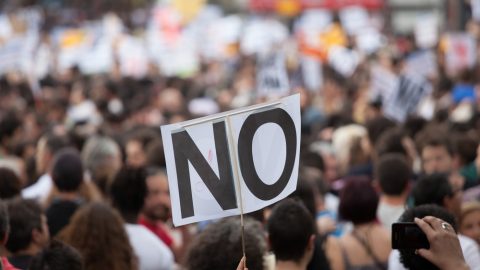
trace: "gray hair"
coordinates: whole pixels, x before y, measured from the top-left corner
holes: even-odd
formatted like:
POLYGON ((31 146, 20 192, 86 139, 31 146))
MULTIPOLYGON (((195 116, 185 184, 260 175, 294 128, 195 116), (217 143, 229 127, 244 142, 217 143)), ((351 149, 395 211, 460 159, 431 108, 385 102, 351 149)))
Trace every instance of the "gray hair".
POLYGON ((117 156, 121 154, 119 145, 115 141, 109 137, 103 136, 95 136, 88 139, 83 148, 81 154, 82 160, 88 172, 95 178, 98 170, 104 166, 106 161, 107 163, 113 157, 117 156))

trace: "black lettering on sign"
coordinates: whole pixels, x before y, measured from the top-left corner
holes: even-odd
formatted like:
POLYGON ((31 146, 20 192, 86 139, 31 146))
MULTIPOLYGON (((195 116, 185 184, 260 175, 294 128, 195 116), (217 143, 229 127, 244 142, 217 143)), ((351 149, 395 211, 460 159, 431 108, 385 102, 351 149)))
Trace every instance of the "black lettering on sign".
POLYGON ((188 161, 191 163, 206 186, 223 210, 233 209, 237 208, 237 204, 235 192, 226 133, 225 122, 213 123, 214 136, 219 172, 219 178, 215 173, 203 156, 187 132, 183 131, 172 134, 172 140, 175 159, 179 190, 181 210, 182 218, 190 217, 194 215, 193 201, 191 187, 190 175, 188 161))
POLYGON ((288 183, 292 173, 295 161, 297 145, 297 136, 294 122, 287 112, 281 109, 277 108, 270 110, 252 114, 246 119, 241 129, 238 141, 238 149, 240 168, 245 182, 250 191, 258 198, 266 201, 274 198, 282 192, 288 183), (267 123, 274 123, 280 126, 284 133, 286 141, 286 159, 282 174, 274 184, 270 185, 264 183, 259 177, 256 171, 253 159, 252 146, 254 136, 259 127, 267 123))

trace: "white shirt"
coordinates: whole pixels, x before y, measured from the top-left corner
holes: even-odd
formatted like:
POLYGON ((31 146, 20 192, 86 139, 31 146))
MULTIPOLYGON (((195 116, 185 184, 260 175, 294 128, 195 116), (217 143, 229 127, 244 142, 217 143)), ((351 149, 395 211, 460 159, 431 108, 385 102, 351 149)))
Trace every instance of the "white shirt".
POLYGON ((34 199, 40 201, 38 202, 42 202, 46 200, 53 186, 53 181, 50 175, 48 174, 43 174, 37 181, 37 182, 30 186, 23 189, 21 194, 24 199, 34 199))
POLYGON ((135 253, 139 260, 139 270, 170 270, 174 269, 174 261, 172 252, 166 245, 144 226, 135 224, 125 224, 125 228, 127 232, 130 242, 135 253))
POLYGON ((398 220, 405 210, 405 206, 403 205, 394 205, 388 204, 384 202, 380 202, 378 206, 377 213, 377 217, 385 229, 391 230, 391 228, 392 224, 396 222, 398 220))
MULTIPOLYGON (((480 249, 477 243, 473 240, 468 237, 459 234, 458 236, 462 251, 466 262, 471 270, 480 270, 480 249)), ((392 250, 389 257, 389 261, 388 270, 407 270, 400 261, 400 254, 398 250, 392 250)))

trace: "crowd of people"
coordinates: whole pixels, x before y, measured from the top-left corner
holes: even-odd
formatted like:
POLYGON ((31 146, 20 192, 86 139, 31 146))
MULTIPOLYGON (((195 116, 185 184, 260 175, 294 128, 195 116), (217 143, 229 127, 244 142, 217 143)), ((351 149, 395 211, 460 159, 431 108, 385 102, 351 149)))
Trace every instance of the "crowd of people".
MULTIPOLYGON (((330 26, 344 34, 345 48, 355 53, 355 65, 339 66, 337 61, 319 60, 321 84, 314 89, 302 72, 300 44, 294 54, 288 53, 284 65, 289 84, 288 93, 301 93, 301 129, 300 168, 297 189, 289 198, 260 211, 245 215, 243 235, 239 217, 177 227, 172 226, 170 196, 160 126, 228 110, 268 100, 275 87, 265 93, 257 89, 262 60, 254 54, 249 55, 237 50, 224 59, 203 59, 198 70, 188 76, 167 75, 153 63, 141 77, 124 75, 117 58, 108 72, 86 74, 77 66, 52 70, 36 81, 20 70, 4 72, 0 78, 0 249, 2 269, 137 269, 142 270, 191 269, 333 269, 480 269, 480 87, 478 61, 472 66, 465 65, 455 71, 448 69, 447 46, 439 40, 431 49, 420 49, 413 37, 389 37, 381 47, 367 53, 360 51, 351 33, 347 33, 338 19, 333 19, 330 26), (417 223, 430 240, 430 249, 408 249, 392 250, 391 225, 397 221, 417 223), (427 51, 435 58, 427 73, 412 66, 412 57, 427 51)), ((476 22, 468 24, 468 35, 476 42, 479 37, 476 22)))

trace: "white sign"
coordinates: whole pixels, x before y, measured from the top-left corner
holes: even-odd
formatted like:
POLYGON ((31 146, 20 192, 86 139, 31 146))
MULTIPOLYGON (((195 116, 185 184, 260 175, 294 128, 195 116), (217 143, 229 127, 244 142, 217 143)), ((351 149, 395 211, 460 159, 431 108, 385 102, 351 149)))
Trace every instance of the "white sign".
POLYGON ((180 123, 161 126, 172 205, 173 223, 177 226, 212 219, 252 212, 261 209, 286 197, 296 189, 299 163, 300 129, 300 95, 296 94, 282 99, 277 102, 259 105, 180 123))
POLYGON ((398 80, 398 88, 391 95, 385 98, 382 106, 385 116, 399 122, 404 122, 409 115, 415 113, 420 103, 432 90, 431 84, 421 76, 410 74, 402 74, 398 80))
POLYGON ((301 56, 301 64, 303 80, 306 88, 313 93, 319 92, 323 83, 323 71, 322 64, 319 60, 309 56, 301 56))
POLYGON ((476 42, 474 38, 470 35, 466 33, 459 33, 455 34, 451 34, 447 35, 447 48, 445 56, 447 71, 448 75, 455 75, 463 69, 468 68, 473 68, 476 62, 476 42))
POLYGON ((277 97, 286 95, 289 93, 290 89, 287 71, 286 68, 286 63, 285 55, 281 52, 277 52, 269 55, 265 57, 260 58, 258 62, 259 62, 257 69, 257 91, 259 96, 277 96, 277 97))
POLYGON ((429 78, 435 78, 438 74, 438 64, 435 52, 431 50, 425 50, 423 51, 416 52, 407 57, 406 62, 405 69, 407 73, 420 75, 429 78))
POLYGON ((348 34, 352 35, 363 29, 368 27, 370 24, 369 16, 368 12, 364 8, 356 6, 352 6, 354 7, 349 7, 341 10, 339 14, 342 25, 346 30, 348 34))
POLYGON ((330 50, 328 57, 328 61, 332 68, 339 73, 345 77, 348 77, 352 75, 356 69, 360 61, 360 56, 356 51, 348 49, 344 47, 338 46, 333 46, 330 50))
POLYGON ((475 21, 478 22, 480 21, 480 0, 471 0, 472 16, 475 21))
POLYGON ((147 75, 149 61, 147 56, 147 52, 144 46, 143 40, 139 38, 131 36, 126 35, 121 41, 117 52, 120 65, 120 70, 122 75, 126 76, 130 76, 136 78, 141 78, 147 75))
POLYGON ((376 65, 371 68, 371 75, 370 96, 370 100, 385 100, 386 98, 391 96, 398 86, 398 77, 391 71, 386 69, 379 65, 376 65))

